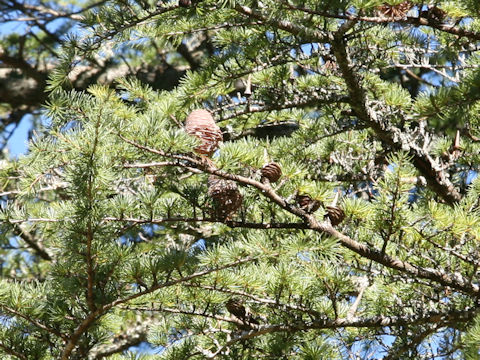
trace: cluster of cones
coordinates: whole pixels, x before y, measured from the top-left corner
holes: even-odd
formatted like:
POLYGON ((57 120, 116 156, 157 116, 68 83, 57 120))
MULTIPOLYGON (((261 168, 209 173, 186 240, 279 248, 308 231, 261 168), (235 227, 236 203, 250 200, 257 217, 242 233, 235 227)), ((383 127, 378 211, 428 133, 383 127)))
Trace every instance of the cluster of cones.
MULTIPOLYGON (((377 10, 380 16, 391 18, 402 18, 406 17, 407 13, 415 6, 411 1, 407 0, 397 4, 391 4, 386 2, 379 6, 377 6, 377 10)), ((434 5, 429 5, 425 7, 420 6, 419 13, 419 17, 424 18, 430 21, 435 22, 440 22, 444 20, 447 15, 445 11, 434 5)))
MULTIPOLYGON (((207 110, 193 110, 188 116, 185 123, 185 129, 188 134, 196 137, 201 143, 194 149, 201 156, 210 157, 218 148, 223 139, 222 133, 212 116, 207 110)), ((212 199, 213 207, 213 216, 220 220, 227 220, 241 207, 243 198, 235 181, 224 179, 214 175, 210 175, 207 182, 208 190, 207 194, 212 199)), ((227 301, 226 306, 227 310, 236 318, 242 322, 244 328, 250 328, 252 324, 259 325, 258 319, 253 316, 245 307, 240 299, 234 298, 227 301)), ((275 162, 269 162, 260 169, 262 183, 275 183, 282 177, 282 171, 280 165, 275 162)), ((301 195, 297 194, 296 199, 297 205, 302 209, 308 213, 312 213, 320 208, 321 203, 307 195, 301 195)), ((338 196, 338 192, 331 206, 326 206, 327 214, 324 216, 329 219, 332 225, 338 225, 345 217, 343 210, 336 206, 338 196)))
MULTIPOLYGON (((223 134, 208 110, 199 109, 191 112, 187 117, 185 124, 185 130, 188 134, 196 137, 201 142, 194 150, 202 156, 209 157, 216 151, 223 140, 223 134)), ((208 188, 208 195, 212 200, 213 206, 212 215, 216 218, 223 221, 228 219, 241 207, 243 199, 236 182, 218 177, 214 175, 210 175, 207 182, 208 188)), ((269 162, 260 169, 261 181, 265 183, 275 183, 282 177, 282 171, 280 165, 275 162, 269 162)), ((301 209, 310 214, 320 208, 321 202, 313 199, 309 196, 304 194, 302 195, 297 194, 296 199, 297 204, 301 209)), ((333 203, 325 208, 327 212, 326 216, 330 221, 332 225, 338 225, 345 217, 343 210, 339 208, 336 204, 338 197, 338 193, 333 203)))

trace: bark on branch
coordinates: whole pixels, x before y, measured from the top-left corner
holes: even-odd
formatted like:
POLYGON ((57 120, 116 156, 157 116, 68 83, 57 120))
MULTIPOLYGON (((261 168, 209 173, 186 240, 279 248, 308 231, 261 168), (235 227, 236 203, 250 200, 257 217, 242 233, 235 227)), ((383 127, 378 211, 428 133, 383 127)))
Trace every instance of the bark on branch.
POLYGON ((464 293, 476 296, 480 296, 480 290, 479 286, 468 281, 460 276, 451 276, 439 269, 421 267, 388 255, 384 253, 380 250, 366 245, 357 241, 338 231, 327 221, 319 222, 314 215, 309 214, 295 205, 290 203, 285 199, 276 193, 270 185, 262 183, 251 178, 225 172, 205 164, 202 160, 192 156, 184 155, 170 154, 163 151, 139 144, 119 134, 118 136, 126 142, 140 149, 168 158, 177 160, 176 166, 195 171, 198 170, 230 180, 232 180, 244 185, 251 186, 259 190, 261 194, 285 210, 301 218, 308 224, 310 229, 329 235, 339 240, 340 244, 345 247, 364 257, 390 268, 412 276, 431 280, 443 285, 452 287, 464 293))
POLYGON ((429 187, 443 199, 447 204, 452 205, 461 200, 461 194, 457 191, 445 172, 425 151, 415 144, 413 137, 390 124, 382 122, 382 119, 378 119, 377 114, 370 108, 366 94, 360 83, 360 78, 353 70, 348 54, 343 34, 339 34, 335 39, 333 43, 333 52, 336 58, 340 70, 345 81, 350 99, 350 104, 359 119, 372 129, 384 145, 393 149, 407 151, 411 158, 414 165, 425 178, 429 187))
POLYGON ((314 329, 335 329, 348 327, 359 328, 366 328, 385 327, 418 325, 432 323, 442 325, 446 325, 453 322, 457 323, 470 321, 478 314, 479 310, 475 308, 469 308, 465 310, 454 310, 444 313, 440 312, 418 315, 390 316, 376 316, 368 318, 355 318, 349 319, 345 318, 335 319, 334 320, 326 318, 322 319, 317 319, 309 323, 286 325, 269 325, 261 326, 257 329, 245 332, 227 342, 219 349, 208 358, 215 358, 230 346, 238 342, 257 337, 261 335, 279 332, 285 332, 289 333, 314 329))

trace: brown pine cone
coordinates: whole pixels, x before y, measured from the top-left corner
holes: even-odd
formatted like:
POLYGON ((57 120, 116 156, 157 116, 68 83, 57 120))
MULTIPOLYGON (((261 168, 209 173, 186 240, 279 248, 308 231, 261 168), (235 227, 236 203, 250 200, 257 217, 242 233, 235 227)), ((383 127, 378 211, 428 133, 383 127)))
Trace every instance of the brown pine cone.
POLYGON ((332 225, 335 226, 339 224, 344 220, 345 216, 345 214, 343 210, 336 206, 326 206, 327 214, 326 216, 329 218, 332 225))
POLYGON ((421 11, 420 13, 420 17, 428 19, 429 21, 436 22, 442 22, 445 18, 447 14, 445 11, 440 8, 436 6, 432 6, 425 10, 421 11))
POLYGON ((314 212, 320 208, 321 202, 317 200, 312 199, 310 196, 306 195, 302 195, 298 194, 296 197, 296 201, 299 207, 306 212, 310 214, 314 212))
POLYGON ((185 129, 188 134, 196 137, 201 140, 201 144, 195 148, 196 152, 203 155, 210 156, 217 150, 219 143, 223 141, 223 134, 210 113, 207 110, 199 109, 191 112, 187 117, 185 124, 185 129))
POLYGON ((213 175, 210 175, 207 182, 208 188, 207 195, 213 199, 213 215, 220 220, 226 220, 238 210, 242 204, 243 197, 239 191, 236 182, 229 180, 223 179, 213 175))
POLYGON ((246 310, 244 306, 240 300, 235 298, 230 298, 226 303, 226 307, 227 311, 236 317, 240 319, 244 319, 246 315, 246 310))
POLYGON ((258 320, 250 313, 248 312, 240 299, 236 298, 230 298, 226 303, 226 307, 229 313, 230 313, 240 320, 248 322, 248 323, 259 324, 258 320))
POLYGON ((411 2, 407 0, 408 1, 403 1, 402 3, 395 5, 391 5, 387 3, 385 3, 382 5, 377 7, 377 9, 380 13, 382 15, 386 17, 398 18, 399 17, 405 17, 407 13, 413 6, 411 2))
POLYGON ((192 4, 191 0, 179 0, 179 6, 182 7, 190 7, 192 4))
POLYGON ((282 171, 280 167, 277 163, 273 162, 267 164, 262 167, 261 172, 262 177, 267 179, 272 183, 278 181, 282 174, 282 171))

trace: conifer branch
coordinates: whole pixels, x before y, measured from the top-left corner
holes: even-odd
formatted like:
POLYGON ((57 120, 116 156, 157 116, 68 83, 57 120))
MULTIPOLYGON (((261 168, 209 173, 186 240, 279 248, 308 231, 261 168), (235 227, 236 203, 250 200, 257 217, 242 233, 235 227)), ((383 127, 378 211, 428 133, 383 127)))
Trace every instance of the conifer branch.
POLYGON ((475 256, 469 255, 471 256, 466 256, 460 253, 454 249, 446 246, 444 246, 434 241, 433 242, 433 238, 438 234, 436 234, 429 236, 428 236, 422 232, 424 231, 418 229, 414 227, 414 228, 422 237, 424 239, 435 247, 442 250, 446 253, 448 253, 465 262, 480 268, 480 263, 476 258, 475 256))
POLYGON ((406 339, 398 337, 396 341, 400 340, 405 343, 396 348, 395 341, 392 347, 389 351, 387 355, 382 360, 394 360, 399 359, 401 355, 405 353, 411 349, 415 349, 425 338, 434 333, 438 330, 440 324, 435 324, 435 325, 423 331, 414 335, 410 341, 405 341, 406 339))
POLYGON ((363 297, 363 295, 369 284, 367 279, 363 279, 360 283, 358 288, 358 292, 354 301, 347 313, 346 317, 349 321, 350 320, 354 318, 363 297))
MULTIPOLYGON (((230 220, 220 221, 216 218, 193 218, 171 217, 147 219, 133 218, 128 217, 124 218, 110 217, 104 217, 101 221, 112 222, 126 222, 136 224, 162 224, 180 222, 188 223, 205 222, 216 222, 223 223, 232 228, 268 229, 309 229, 308 225, 302 222, 294 223, 260 223, 237 221, 230 220)), ((53 223, 66 221, 70 221, 73 219, 61 219, 35 218, 28 218, 26 219, 7 219, 8 223, 13 224, 28 223, 43 223, 41 222, 53 223)))
POLYGON ((150 168, 155 167, 174 166, 178 166, 178 162, 166 161, 162 161, 164 162, 160 162, 140 163, 127 163, 123 164, 124 169, 125 168, 150 168))
MULTIPOLYGON (((446 175, 443 169, 421 149, 414 144, 413 140, 400 135, 401 131, 395 128, 390 124, 381 124, 375 113, 369 107, 364 89, 360 86, 360 80, 357 75, 353 72, 346 50, 345 40, 343 38, 345 28, 341 28, 339 32, 332 39, 326 34, 296 25, 284 20, 273 20, 245 6, 237 5, 234 9, 243 14, 265 22, 275 27, 286 31, 294 35, 302 34, 308 40, 322 42, 327 42, 332 41, 334 54, 347 86, 351 105, 359 119, 363 121, 374 130, 377 135, 387 147, 392 147, 398 150, 402 149, 406 149, 412 157, 412 162, 426 179, 429 186, 445 200, 448 204, 452 205, 460 200, 461 196, 446 175)), ((353 22, 357 19, 353 17, 346 19, 353 22)))
POLYGON ((119 353, 131 347, 139 344, 147 339, 149 329, 153 324, 153 320, 146 318, 148 319, 142 319, 141 322, 137 322, 134 327, 128 327, 126 331, 117 335, 107 343, 96 346, 91 350, 88 359, 93 360, 102 359, 111 355, 119 353))
POLYGON ((25 231, 18 225, 14 225, 13 227, 16 233, 18 233, 20 238, 26 243, 28 247, 32 249, 36 254, 45 260, 51 261, 53 259, 40 242, 40 240, 35 238, 33 235, 25 231))
POLYGON ((203 289, 210 291, 217 291, 222 293, 240 296, 250 299, 257 303, 266 305, 270 307, 285 310, 297 311, 309 314, 310 315, 318 317, 322 315, 319 312, 299 305, 284 303, 280 303, 279 301, 265 298, 261 298, 250 293, 241 291, 224 288, 215 287, 207 285, 191 283, 192 284, 188 283, 183 286, 189 287, 203 289))
POLYGON ((26 219, 6 219, 5 221, 11 224, 17 224, 29 222, 30 223, 43 223, 41 222, 50 223, 54 223, 66 221, 70 221, 73 219, 69 218, 60 219, 46 218, 28 218, 26 219))
POLYGON ((22 354, 8 346, 3 344, 4 343, 0 342, 0 349, 2 349, 5 353, 16 357, 19 359, 24 360, 28 360, 28 357, 23 354, 22 354))
POLYGON ((209 274, 215 272, 238 266, 255 260, 257 257, 247 257, 224 265, 194 273, 190 275, 182 277, 178 279, 170 280, 163 283, 159 283, 137 293, 131 295, 124 298, 118 299, 108 304, 96 308, 96 310, 88 314, 78 326, 68 339, 68 341, 62 352, 61 360, 68 360, 72 352, 76 346, 80 338, 96 320, 108 312, 108 311, 117 306, 128 302, 144 295, 149 294, 157 290, 186 282, 209 274))
POLYGON ((34 319, 29 316, 22 313, 12 308, 5 305, 0 304, 0 308, 7 312, 11 314, 19 317, 25 320, 33 325, 38 328, 47 332, 55 335, 59 337, 64 340, 66 340, 67 336, 56 329, 54 328, 49 327, 38 321, 34 319))
MULTIPOLYGON (((69 183, 64 182, 60 182, 50 186, 46 186, 42 188, 36 190, 36 193, 42 192, 46 192, 54 190, 63 189, 67 187, 69 183)), ((11 191, 0 192, 0 197, 5 196, 13 195, 17 195, 21 193, 21 191, 19 190, 9 190, 11 191)))
POLYGON ((157 10, 149 13, 141 18, 137 18, 125 23, 124 25, 120 26, 113 30, 107 31, 103 34, 98 34, 95 39, 96 42, 99 43, 118 34, 135 26, 146 24, 150 20, 156 16, 170 12, 176 9, 178 9, 178 5, 172 5, 168 7, 161 7, 157 10))
POLYGON ((42 72, 35 68, 24 59, 22 57, 14 56, 10 56, 4 49, 0 47, 0 62, 13 68, 17 68, 21 70, 29 77, 36 80, 40 84, 46 81, 46 75, 42 72))
MULTIPOLYGON (((262 124, 250 129, 244 130, 238 133, 233 132, 229 132, 227 129, 223 130, 224 141, 232 141, 247 137, 249 136, 262 139, 265 138, 276 138, 282 136, 287 136, 298 130, 300 127, 297 122, 289 121, 281 122, 275 124, 262 124)), ((224 120, 225 118, 221 119, 224 120)))
POLYGON ((92 213, 95 201, 93 192, 94 170, 97 164, 94 164, 99 140, 99 129, 102 112, 101 112, 95 124, 95 130, 93 144, 88 160, 89 165, 88 167, 89 171, 88 175, 87 184, 86 195, 88 203, 87 225, 86 236, 86 248, 87 284, 87 301, 90 311, 94 312, 96 308, 94 297, 94 290, 95 274, 93 260, 92 245, 94 237, 94 227, 92 223, 92 213))
POLYGON ((461 28, 454 24, 448 24, 430 20, 426 18, 418 17, 390 17, 378 16, 372 17, 347 14, 334 14, 327 11, 321 11, 293 5, 288 3, 288 1, 282 1, 285 5, 287 9, 304 12, 308 14, 321 16, 327 18, 353 21, 358 22, 365 22, 377 24, 383 24, 394 23, 410 25, 417 27, 426 26, 460 37, 465 37, 474 40, 480 40, 480 33, 461 28))
POLYGON ((342 245, 363 256, 387 267, 417 277, 432 280, 445 286, 449 286, 465 293, 475 296, 480 296, 480 290, 479 286, 471 283, 461 276, 451 276, 439 269, 427 268, 420 267, 382 253, 380 250, 372 248, 357 242, 333 228, 329 229, 325 229, 325 224, 319 223, 315 224, 316 220, 313 221, 312 229, 317 229, 320 231, 324 231, 340 240, 342 245))
POLYGON ((391 316, 377 316, 366 318, 350 318, 330 319, 326 317, 322 319, 317 319, 309 323, 305 323, 290 325, 261 325, 256 329, 247 332, 243 332, 239 335, 228 341, 218 350, 212 354, 210 358, 217 358, 222 352, 235 343, 263 335, 280 332, 292 333, 314 329, 333 329, 353 327, 354 328, 373 328, 384 327, 407 326, 426 324, 432 323, 437 324, 439 327, 447 325, 453 322, 460 323, 471 321, 480 311, 476 308, 469 308, 465 310, 454 310, 446 312, 432 312, 427 314, 415 315, 391 316))
POLYGON ((245 258, 220 266, 201 271, 190 275, 179 278, 180 279, 171 280, 161 283, 156 284, 144 290, 129 296, 125 298, 116 300, 111 303, 104 306, 104 310, 108 310, 116 306, 127 302, 160 289, 187 282, 194 279, 219 271, 231 268, 253 261, 257 259, 256 255, 255 257, 249 257, 245 258))
POLYGON ((62 352, 61 356, 61 360, 68 360, 72 352, 76 346, 78 341, 80 338, 96 320, 98 318, 104 313, 102 306, 95 311, 87 315, 87 316, 77 327, 72 334, 68 337, 68 341, 65 346, 62 352))
POLYGON ((309 226, 303 222, 293 223, 255 223, 229 220, 221 221, 216 218, 190 218, 176 217, 156 218, 150 219, 128 218, 105 217, 102 221, 126 222, 136 224, 152 224, 181 223, 189 223, 206 222, 213 223, 217 222, 222 223, 232 228, 266 229, 309 229, 309 226))
POLYGON ((328 33, 293 23, 286 20, 275 19, 267 14, 264 14, 260 12, 243 5, 237 4, 234 9, 241 14, 245 15, 245 16, 259 20, 266 24, 272 25, 276 28, 286 31, 294 35, 300 35, 306 40, 317 42, 327 42, 331 40, 331 38, 328 33))
POLYGON ((452 205, 461 200, 461 194, 457 191, 445 172, 425 151, 417 146, 410 134, 403 134, 399 129, 388 123, 383 124, 381 120, 377 118, 377 114, 369 107, 365 91, 360 84, 360 78, 353 70, 346 49, 345 39, 341 36, 336 38, 332 45, 334 54, 337 60, 338 65, 347 86, 352 108, 355 112, 358 118, 370 127, 374 131, 385 147, 391 147, 397 150, 406 150, 412 158, 412 163, 426 179, 429 186, 450 205, 452 205))
POLYGON ((40 5, 36 5, 25 3, 20 3, 16 1, 12 1, 13 7, 28 14, 32 14, 30 18, 19 18, 11 19, 11 21, 26 21, 39 20, 52 21, 56 19, 63 18, 70 18, 74 20, 80 21, 84 18, 80 14, 105 3, 107 0, 102 0, 95 3, 93 3, 77 11, 71 12, 64 12, 48 7, 40 5), (39 15, 44 16, 40 19, 39 15))
POLYGON ((225 22, 225 23, 208 26, 195 28, 190 29, 186 31, 175 31, 164 33, 164 36, 168 37, 180 35, 184 36, 188 34, 193 34, 201 32, 206 32, 214 30, 228 29, 235 28, 240 28, 250 26, 255 26, 263 24, 261 21, 243 21, 235 23, 229 22, 225 22))
POLYGON ((349 97, 338 95, 332 92, 323 94, 321 90, 316 93, 296 93, 292 94, 292 99, 283 99, 283 101, 266 104, 262 102, 257 103, 250 100, 230 103, 214 110, 217 112, 228 111, 232 111, 232 113, 221 117, 221 121, 232 119, 242 115, 255 113, 276 111, 280 110, 305 108, 313 106, 329 105, 334 104, 349 103, 349 97), (236 109, 243 107, 245 108, 238 110, 236 109))
POLYGON ((202 161, 195 158, 184 155, 169 154, 163 151, 139 144, 118 134, 118 136, 126 142, 140 149, 166 157, 185 160, 186 163, 179 162, 178 166, 188 169, 195 167, 203 171, 226 179, 235 181, 244 185, 249 185, 258 189, 262 195, 268 198, 285 210, 305 220, 309 224, 310 229, 330 235, 339 240, 341 245, 351 250, 360 255, 392 269, 409 274, 413 276, 432 280, 446 286, 449 286, 465 293, 477 296, 480 294, 480 290, 479 286, 472 284, 462 277, 453 277, 448 275, 440 270, 425 268, 417 266, 388 255, 383 253, 379 250, 358 242, 344 234, 338 231, 328 222, 319 222, 314 216, 307 213, 300 208, 291 204, 285 199, 278 195, 270 185, 262 183, 253 179, 234 174, 230 174, 212 167, 206 165, 202 161))
POLYGON ((156 307, 141 307, 137 306, 133 307, 125 306, 127 307, 122 307, 122 309, 134 311, 158 312, 162 312, 176 314, 190 315, 202 317, 210 319, 232 323, 241 326, 245 323, 233 317, 226 317, 193 310, 183 310, 175 308, 163 307, 162 306, 156 307))

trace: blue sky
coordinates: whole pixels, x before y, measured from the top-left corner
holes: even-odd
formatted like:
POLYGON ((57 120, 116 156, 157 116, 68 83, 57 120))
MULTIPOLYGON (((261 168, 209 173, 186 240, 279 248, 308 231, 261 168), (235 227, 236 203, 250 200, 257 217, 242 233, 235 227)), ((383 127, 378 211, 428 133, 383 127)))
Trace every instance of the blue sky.
MULTIPOLYGON (((7 143, 7 147, 10 154, 16 157, 27 152, 28 144, 27 142, 28 138, 28 133, 32 126, 32 120, 30 115, 28 115, 23 117, 20 123, 15 129, 13 134, 7 143)), ((26 22, 12 21, 0 23, 0 38, 2 38, 9 34, 14 33, 23 34, 27 31, 31 30, 26 22)), ((47 28, 51 31, 55 31, 61 24, 64 20, 60 20, 48 23, 47 28)), ((14 126, 13 124, 5 129, 7 132, 11 131, 14 126)))
POLYGON ((22 154, 26 154, 28 144, 27 143, 28 133, 31 128, 31 121, 30 116, 25 116, 20 123, 15 129, 13 134, 7 143, 7 147, 11 155, 17 157, 22 154))

